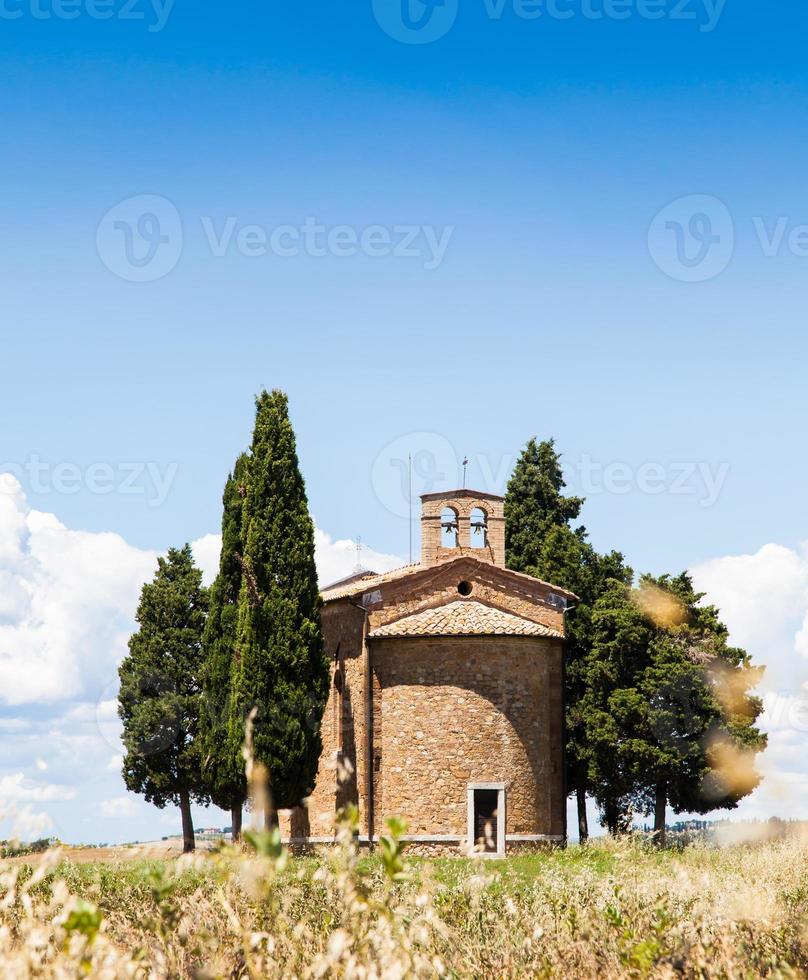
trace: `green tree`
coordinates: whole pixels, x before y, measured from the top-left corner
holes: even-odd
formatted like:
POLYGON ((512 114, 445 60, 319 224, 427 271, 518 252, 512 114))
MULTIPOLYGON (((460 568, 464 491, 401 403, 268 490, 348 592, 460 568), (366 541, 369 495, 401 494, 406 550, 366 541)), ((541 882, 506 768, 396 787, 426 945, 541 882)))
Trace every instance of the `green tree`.
POLYGON ((229 737, 233 675, 236 665, 238 606, 242 583, 243 544, 242 535, 243 504, 247 494, 249 461, 246 454, 241 454, 228 478, 223 495, 222 546, 218 575, 210 591, 210 609, 203 639, 203 710, 201 719, 202 769, 213 803, 231 813, 233 840, 240 838, 243 806, 248 797, 243 762, 240 756, 243 731, 236 745, 231 745, 229 737))
POLYGON ((728 646, 728 632, 715 607, 702 604, 703 594, 696 593, 686 572, 678 576, 642 577, 638 589, 629 589, 616 581, 597 603, 593 617, 593 646, 584 668, 586 692, 581 704, 596 796, 609 831, 616 832, 630 824, 632 812, 653 813, 655 837, 663 842, 667 805, 677 812, 706 813, 719 808, 732 808, 761 781, 754 767, 754 758, 767 742, 755 724, 763 705, 750 692, 762 677, 745 651, 728 646))
POLYGON ((238 615, 238 643, 230 721, 230 745, 243 738, 244 721, 253 708, 257 708, 254 732, 254 757, 268 769, 275 806, 282 809, 298 805, 312 791, 321 750, 320 725, 328 693, 329 666, 324 650, 320 618, 321 605, 314 559, 314 534, 285 393, 275 391, 259 395, 250 459, 250 477, 244 502, 242 529, 244 548, 238 615))
POLYGON ((206 804, 208 796, 200 781, 198 729, 201 706, 202 639, 209 599, 202 583, 202 572, 194 566, 190 545, 180 549, 171 549, 166 557, 158 559, 158 568, 154 580, 143 587, 136 617, 139 627, 129 642, 129 653, 120 666, 119 715, 123 723, 123 741, 126 752, 123 764, 123 776, 128 789, 141 795, 161 809, 170 803, 180 807, 185 851, 194 850, 194 833, 190 806, 193 799, 206 804))
POLYGON ((592 644, 592 607, 613 578, 629 584, 633 574, 617 551, 601 556, 590 544, 584 527, 571 527, 570 522, 578 518, 584 502, 582 498, 563 495, 565 485, 559 455, 552 440, 538 443, 532 438, 518 460, 508 485, 505 503, 507 564, 509 568, 532 575, 573 591, 581 600, 566 616, 567 638, 565 654, 566 752, 566 785, 577 798, 579 839, 587 839, 586 793, 590 788, 589 775, 595 764, 587 744, 581 702, 584 693, 583 664, 592 644))
POLYGON ((642 701, 634 679, 646 667, 650 640, 650 626, 631 598, 631 589, 621 580, 611 580, 591 610, 591 646, 580 665, 581 697, 576 708, 582 729, 581 738, 586 747, 585 761, 588 768, 588 785, 600 808, 604 823, 612 834, 629 828, 636 781, 635 753, 637 749, 630 723, 642 710, 642 701))
POLYGON ((562 492, 565 486, 559 454, 555 449, 554 439, 539 443, 532 437, 518 459, 508 485, 505 503, 506 550, 508 567, 540 578, 546 557, 545 545, 548 533, 555 528, 568 528, 570 522, 578 518, 584 502, 583 498, 564 496, 562 492))

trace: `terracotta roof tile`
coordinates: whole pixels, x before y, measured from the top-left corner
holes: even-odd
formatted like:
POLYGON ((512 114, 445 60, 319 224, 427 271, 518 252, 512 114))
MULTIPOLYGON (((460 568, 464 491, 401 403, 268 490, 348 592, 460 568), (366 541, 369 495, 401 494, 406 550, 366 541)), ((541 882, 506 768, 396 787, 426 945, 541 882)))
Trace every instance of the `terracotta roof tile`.
POLYGON ((477 635, 537 636, 542 637, 562 638, 562 633, 546 626, 522 618, 513 614, 470 600, 458 600, 442 606, 414 614, 377 628, 369 634, 371 638, 416 636, 477 635))

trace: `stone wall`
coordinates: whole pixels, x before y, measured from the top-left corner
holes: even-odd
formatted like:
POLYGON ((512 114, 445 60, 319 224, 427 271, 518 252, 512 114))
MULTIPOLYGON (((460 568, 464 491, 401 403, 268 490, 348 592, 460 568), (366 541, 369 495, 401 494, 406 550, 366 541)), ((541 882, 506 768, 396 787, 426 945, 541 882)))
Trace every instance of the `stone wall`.
POLYGON ((506 784, 506 834, 564 835, 562 642, 554 640, 515 637, 371 639, 369 645, 374 684, 374 713, 373 778, 377 834, 387 816, 403 816, 409 835, 467 834, 467 784, 471 782, 502 782, 506 784))
POLYGON ((467 598, 491 605, 563 633, 564 629, 564 611, 558 606, 554 606, 547 601, 553 588, 538 580, 520 576, 469 559, 435 566, 430 575, 416 580, 408 578, 388 583, 379 591, 380 600, 369 604, 369 631, 408 615, 459 599, 458 587, 463 580, 472 584, 472 592, 467 598))
POLYGON ((505 566, 504 498, 468 490, 442 494, 429 494, 422 497, 421 563, 427 565, 468 554, 481 560, 488 561, 501 567, 505 566), (441 514, 448 506, 457 514, 458 534, 458 547, 450 549, 442 547, 441 514), (470 516, 475 509, 483 510, 487 520, 487 532, 485 547, 475 546, 482 543, 470 530, 470 516))

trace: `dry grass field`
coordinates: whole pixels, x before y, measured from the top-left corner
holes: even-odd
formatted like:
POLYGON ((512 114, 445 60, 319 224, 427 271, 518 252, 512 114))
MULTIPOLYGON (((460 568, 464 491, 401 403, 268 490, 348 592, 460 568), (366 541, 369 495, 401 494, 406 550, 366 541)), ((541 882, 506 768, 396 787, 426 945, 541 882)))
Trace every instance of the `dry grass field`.
POLYGON ((495 862, 476 859, 408 860, 393 828, 377 854, 366 858, 357 852, 349 825, 342 828, 339 847, 320 857, 291 857, 270 835, 256 834, 249 852, 231 848, 181 859, 103 855, 106 860, 85 862, 86 855, 51 853, 34 863, 0 862, 0 975, 6 980, 34 977, 157 977, 161 978, 310 977, 567 977, 577 979, 622 977, 800 977, 808 975, 808 842, 800 836, 720 847, 697 845, 661 852, 636 841, 607 841, 550 853, 495 862))

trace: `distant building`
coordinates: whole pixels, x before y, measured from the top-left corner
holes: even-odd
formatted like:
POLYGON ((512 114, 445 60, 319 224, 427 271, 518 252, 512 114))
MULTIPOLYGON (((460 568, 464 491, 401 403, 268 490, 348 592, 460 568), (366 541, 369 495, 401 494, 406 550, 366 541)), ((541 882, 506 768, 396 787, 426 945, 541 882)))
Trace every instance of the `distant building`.
POLYGON ((281 814, 281 831, 296 844, 321 843, 331 839, 336 811, 350 802, 359 808, 361 841, 375 841, 391 815, 405 818, 409 840, 423 851, 454 849, 469 837, 498 853, 565 841, 563 680, 565 608, 576 597, 563 589, 505 568, 504 498, 475 490, 426 494, 422 499, 422 562, 380 575, 363 571, 324 590, 323 628, 332 666, 332 685, 322 725, 323 749, 316 786, 307 807, 281 814), (336 761, 348 762, 353 775, 340 784, 336 761))

